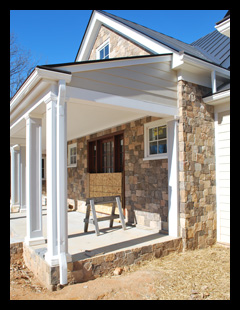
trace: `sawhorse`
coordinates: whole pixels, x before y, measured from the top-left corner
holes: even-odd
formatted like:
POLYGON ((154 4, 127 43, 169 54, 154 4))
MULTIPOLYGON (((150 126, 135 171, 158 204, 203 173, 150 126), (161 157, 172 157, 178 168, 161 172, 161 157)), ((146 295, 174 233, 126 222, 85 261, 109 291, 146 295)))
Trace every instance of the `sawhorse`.
POLYGON ((112 228, 114 219, 120 218, 121 223, 124 230, 126 230, 126 227, 123 214, 121 205, 120 196, 109 196, 105 197, 98 197, 88 198, 86 201, 87 210, 86 211, 86 216, 84 220, 85 225, 84 226, 84 232, 88 232, 88 224, 90 223, 95 225, 95 231, 97 236, 100 234, 99 229, 98 222, 103 221, 110 220, 110 228, 111 226, 112 228), (112 203, 112 208, 111 215, 97 218, 95 207, 95 205, 110 204, 108 203, 112 203), (115 214, 115 212, 116 202, 118 207, 119 213, 119 215, 115 214), (93 219, 89 219, 90 213, 90 211, 92 211, 93 219))

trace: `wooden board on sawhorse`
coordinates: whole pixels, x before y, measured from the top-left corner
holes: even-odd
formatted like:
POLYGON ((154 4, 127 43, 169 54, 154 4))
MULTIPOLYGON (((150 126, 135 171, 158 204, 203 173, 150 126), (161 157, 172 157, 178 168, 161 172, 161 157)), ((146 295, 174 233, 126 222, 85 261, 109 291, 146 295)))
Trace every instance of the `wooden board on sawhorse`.
POLYGON ((103 221, 110 220, 110 228, 111 226, 112 228, 114 219, 120 218, 121 223, 124 230, 126 230, 126 227, 123 214, 121 205, 120 196, 109 196, 105 197, 98 197, 88 198, 86 201, 87 208, 86 212, 86 216, 84 220, 85 223, 84 228, 84 232, 88 232, 88 224, 90 223, 95 225, 95 231, 97 236, 100 234, 99 229, 98 222, 103 221), (95 207, 95 205, 109 204, 112 203, 112 208, 111 215, 97 218, 95 207), (117 204, 119 212, 119 215, 115 214, 115 210, 116 204, 117 204), (92 211, 93 219, 89 219, 90 213, 90 211, 92 211))

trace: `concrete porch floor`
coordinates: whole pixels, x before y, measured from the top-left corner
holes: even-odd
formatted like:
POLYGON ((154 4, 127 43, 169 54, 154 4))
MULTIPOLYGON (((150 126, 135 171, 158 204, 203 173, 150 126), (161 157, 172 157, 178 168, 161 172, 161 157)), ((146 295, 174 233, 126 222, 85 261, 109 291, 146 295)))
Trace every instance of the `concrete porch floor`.
MULTIPOLYGON (((68 283, 72 284, 91 280, 99 276, 105 275, 113 272, 116 267, 123 267, 138 263, 138 262, 167 255, 173 251, 181 251, 182 246, 182 242, 181 238, 176 238, 161 234, 156 230, 143 229, 131 226, 127 226, 127 230, 123 230, 120 223, 114 222, 113 227, 109 229, 109 221, 99 222, 100 235, 96 236, 93 224, 89 224, 89 231, 84 234, 84 222, 85 214, 73 211, 68 213, 68 251, 71 256, 71 262, 68 263, 68 283)), ((43 230, 43 235, 46 239, 46 243, 41 245, 29 247, 23 242, 23 255, 26 264, 44 286, 51 290, 55 290, 59 282, 59 266, 54 266, 50 267, 45 260, 45 254, 47 251, 47 211, 45 207, 42 212, 43 230)), ((26 213, 10 213, 10 243, 17 244, 24 241, 26 230, 26 213)))
MULTIPOLYGON (((99 222, 100 235, 96 236, 93 224, 89 224, 88 232, 84 234, 84 222, 85 214, 73 211, 68 213, 68 243, 69 253, 72 257, 73 262, 99 255, 106 254, 113 252, 142 247, 147 245, 159 243, 176 239, 166 235, 160 234, 158 230, 143 229, 131 226, 127 226, 125 232, 122 228, 121 223, 114 221, 113 227, 109 229, 109 221, 99 222)), ((23 242, 26 234, 26 212, 19 213, 10 213, 10 243, 23 242)), ((43 231, 43 235, 47 241, 47 211, 45 206, 42 211, 43 231)), ((43 245, 35 246, 32 247, 38 255, 43 256, 47 250, 47 244, 43 245)))

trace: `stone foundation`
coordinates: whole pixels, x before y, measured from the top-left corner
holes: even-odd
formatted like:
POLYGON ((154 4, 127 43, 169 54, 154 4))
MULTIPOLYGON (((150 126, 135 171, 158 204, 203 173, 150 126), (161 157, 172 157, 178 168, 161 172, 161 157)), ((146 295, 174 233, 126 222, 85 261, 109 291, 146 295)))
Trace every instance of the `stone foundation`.
MULTIPOLYGON (((137 248, 130 249, 97 256, 81 260, 68 263, 68 284, 72 284, 84 282, 94 279, 101 276, 112 275, 116 267, 124 267, 139 263, 146 260, 163 257, 175 251, 182 252, 182 239, 180 238, 170 240, 137 248)), ((23 254, 26 266, 31 270, 41 283, 43 285, 50 290, 56 290, 57 286, 59 283, 59 266, 54 267, 50 267, 42 257, 33 248, 29 247, 24 244, 23 249, 23 254)))
POLYGON ((21 242, 16 243, 10 244, 10 264, 14 261, 22 258, 23 252, 23 243, 21 242))

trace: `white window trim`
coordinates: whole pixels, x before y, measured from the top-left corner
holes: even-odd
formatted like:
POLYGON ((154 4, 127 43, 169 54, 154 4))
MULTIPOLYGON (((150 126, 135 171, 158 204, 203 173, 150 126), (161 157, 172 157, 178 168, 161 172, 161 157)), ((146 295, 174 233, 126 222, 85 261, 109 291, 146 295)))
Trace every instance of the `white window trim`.
MULTIPOLYGON (((158 120, 144 124, 144 156, 143 160, 153 160, 164 159, 168 159, 168 152, 163 154, 158 154, 150 155, 149 152, 149 129, 160 126, 167 126, 167 119, 161 119, 159 120, 158 120)), ((167 136, 167 147, 168 145, 168 134, 167 136)), ((168 151, 168 146, 167 149, 168 151)))
POLYGON ((71 143, 73 144, 69 144, 68 147, 68 151, 67 162, 67 166, 68 168, 73 167, 77 167, 77 153, 76 156, 76 163, 74 164, 70 164, 70 157, 71 151, 70 153, 71 148, 72 148, 76 147, 77 149, 77 143, 71 143))
POLYGON ((96 59, 100 59, 100 50, 101 50, 107 45, 109 45, 109 59, 110 57, 110 39, 108 39, 102 43, 96 50, 96 59))

